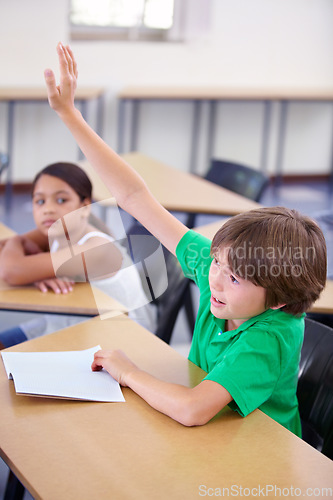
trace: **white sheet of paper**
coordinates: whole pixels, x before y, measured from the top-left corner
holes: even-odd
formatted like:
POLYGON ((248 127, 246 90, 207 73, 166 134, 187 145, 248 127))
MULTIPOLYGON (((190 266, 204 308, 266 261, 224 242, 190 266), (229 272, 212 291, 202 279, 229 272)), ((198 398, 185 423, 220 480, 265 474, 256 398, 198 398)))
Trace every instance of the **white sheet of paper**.
POLYGON ((1 352, 8 379, 13 379, 16 392, 21 394, 65 398, 104 402, 125 402, 124 398, 119 384, 105 371, 93 372, 91 368, 94 353, 102 347, 97 346, 81 351, 49 352, 1 352))

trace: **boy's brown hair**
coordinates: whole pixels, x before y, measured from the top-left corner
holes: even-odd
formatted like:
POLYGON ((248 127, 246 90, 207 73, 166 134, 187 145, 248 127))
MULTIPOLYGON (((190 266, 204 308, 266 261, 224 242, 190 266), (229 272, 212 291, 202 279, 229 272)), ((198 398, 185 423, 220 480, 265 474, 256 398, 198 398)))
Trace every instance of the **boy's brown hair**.
POLYGON ((266 307, 269 308, 284 304, 283 310, 294 315, 307 311, 313 302, 317 300, 326 283, 327 265, 327 256, 325 239, 323 234, 316 222, 294 210, 282 207, 268 207, 253 210, 234 216, 223 225, 214 236, 211 247, 212 254, 216 253, 222 246, 229 249, 228 259, 231 270, 236 275, 266 289, 266 307))

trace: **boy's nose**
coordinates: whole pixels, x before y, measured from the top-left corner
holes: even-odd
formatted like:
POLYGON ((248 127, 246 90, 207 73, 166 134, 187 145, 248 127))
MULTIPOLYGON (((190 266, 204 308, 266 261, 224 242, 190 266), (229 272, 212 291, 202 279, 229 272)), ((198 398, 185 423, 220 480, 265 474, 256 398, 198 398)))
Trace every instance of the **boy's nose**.
POLYGON ((220 270, 216 270, 216 271, 211 273, 210 280, 211 283, 217 291, 222 291, 224 287, 223 284, 223 273, 220 272, 220 270))

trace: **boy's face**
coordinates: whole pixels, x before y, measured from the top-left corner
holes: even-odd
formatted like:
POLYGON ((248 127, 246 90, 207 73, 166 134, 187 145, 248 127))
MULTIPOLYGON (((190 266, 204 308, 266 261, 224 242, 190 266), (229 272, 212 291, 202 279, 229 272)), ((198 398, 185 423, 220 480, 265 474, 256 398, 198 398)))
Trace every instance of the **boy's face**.
POLYGON ((245 321, 265 311, 266 289, 255 285, 249 281, 240 278, 234 275, 231 271, 228 262, 228 248, 222 248, 215 254, 210 268, 209 277, 209 281, 211 293, 211 312, 217 318, 229 320, 229 325, 231 324, 232 328, 236 328, 245 321))

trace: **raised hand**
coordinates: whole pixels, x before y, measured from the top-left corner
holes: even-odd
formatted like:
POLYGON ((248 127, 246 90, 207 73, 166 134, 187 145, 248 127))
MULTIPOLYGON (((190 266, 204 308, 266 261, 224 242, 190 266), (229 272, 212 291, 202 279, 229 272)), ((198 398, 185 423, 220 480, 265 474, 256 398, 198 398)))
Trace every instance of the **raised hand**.
POLYGON ((63 46, 60 42, 57 46, 57 50, 60 70, 60 84, 56 85, 55 75, 51 69, 45 69, 44 74, 47 90, 49 103, 52 109, 54 109, 59 115, 66 114, 66 112, 74 110, 74 99, 78 76, 77 65, 72 51, 69 46, 63 46))

